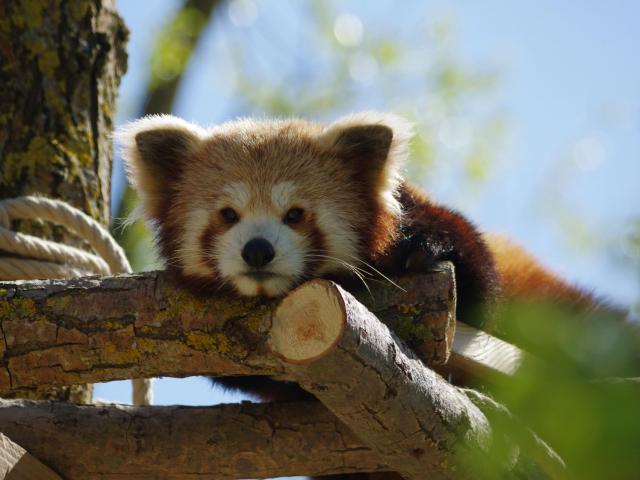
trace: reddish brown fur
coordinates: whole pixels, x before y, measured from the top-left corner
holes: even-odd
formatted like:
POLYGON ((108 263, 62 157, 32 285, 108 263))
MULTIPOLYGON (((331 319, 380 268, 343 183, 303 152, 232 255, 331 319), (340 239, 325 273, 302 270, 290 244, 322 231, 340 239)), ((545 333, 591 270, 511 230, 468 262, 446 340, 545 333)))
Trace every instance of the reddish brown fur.
POLYGON ((509 300, 558 304, 558 303, 583 310, 595 309, 599 304, 593 296, 582 290, 569 284, 547 269, 524 249, 501 236, 493 234, 485 234, 484 238, 488 245, 494 258, 499 275, 505 299, 509 300))
POLYGON ((378 266, 387 273, 396 275, 408 272, 426 271, 438 261, 449 260, 455 264, 458 299, 458 317, 471 324, 482 325, 491 316, 493 308, 500 296, 500 284, 491 253, 478 230, 464 217, 458 213, 434 203, 423 193, 414 187, 405 183, 400 188, 400 198, 404 213, 400 229, 402 237, 377 262, 378 266))

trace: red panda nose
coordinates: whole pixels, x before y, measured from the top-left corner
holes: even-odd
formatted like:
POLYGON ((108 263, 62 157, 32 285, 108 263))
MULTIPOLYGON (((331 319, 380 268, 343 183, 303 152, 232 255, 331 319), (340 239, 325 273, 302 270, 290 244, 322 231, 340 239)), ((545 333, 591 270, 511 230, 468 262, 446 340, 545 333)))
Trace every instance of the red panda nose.
POLYGON ((270 242, 263 238, 258 237, 251 240, 245 244, 241 254, 245 262, 252 268, 260 268, 265 266, 274 258, 275 254, 273 247, 270 242))

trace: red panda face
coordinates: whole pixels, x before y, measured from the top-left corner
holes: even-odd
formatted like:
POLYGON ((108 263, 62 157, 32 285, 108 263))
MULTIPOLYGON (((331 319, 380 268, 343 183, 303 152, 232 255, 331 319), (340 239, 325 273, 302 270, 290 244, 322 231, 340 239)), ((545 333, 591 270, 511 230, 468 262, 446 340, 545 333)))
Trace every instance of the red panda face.
MULTIPOLYGON (((335 210, 335 205, 318 197, 312 188, 305 188, 304 182, 300 183, 274 175, 269 179, 246 181, 232 181, 223 185, 214 201, 213 215, 202 210, 197 215, 207 215, 206 227, 199 239, 201 250, 208 252, 210 271, 215 271, 222 280, 230 283, 241 294, 250 296, 260 294, 274 296, 287 292, 303 279, 319 274, 324 270, 333 268, 336 263, 358 254, 358 237, 349 227, 346 218, 335 210)), ((199 273, 199 268, 184 257, 186 270, 192 269, 195 274, 199 273)), ((199 237, 193 228, 194 237, 199 237)))
POLYGON ((397 165, 402 149, 394 144, 395 131, 380 120, 373 121, 360 117, 350 117, 327 127, 297 120, 256 122, 243 120, 204 130, 173 117, 151 117, 134 123, 120 132, 131 181, 141 195, 143 214, 156 225, 158 241, 169 267, 204 285, 230 284, 240 295, 279 296, 307 278, 348 270, 385 248, 394 235, 393 226, 400 213, 395 193, 398 184, 397 165))

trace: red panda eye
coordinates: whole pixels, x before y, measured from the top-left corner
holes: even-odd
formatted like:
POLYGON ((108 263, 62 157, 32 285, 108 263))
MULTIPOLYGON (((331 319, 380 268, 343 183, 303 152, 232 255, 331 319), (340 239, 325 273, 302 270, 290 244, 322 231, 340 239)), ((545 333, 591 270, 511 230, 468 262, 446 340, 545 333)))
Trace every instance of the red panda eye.
POLYGON ((239 221, 239 217, 235 210, 231 208, 224 208, 220 210, 220 214, 225 223, 230 224, 234 224, 238 222, 239 221))
POLYGON ((294 224, 299 223, 302 219, 304 214, 304 210, 300 208, 291 208, 287 212, 283 218, 283 222, 286 224, 294 224))

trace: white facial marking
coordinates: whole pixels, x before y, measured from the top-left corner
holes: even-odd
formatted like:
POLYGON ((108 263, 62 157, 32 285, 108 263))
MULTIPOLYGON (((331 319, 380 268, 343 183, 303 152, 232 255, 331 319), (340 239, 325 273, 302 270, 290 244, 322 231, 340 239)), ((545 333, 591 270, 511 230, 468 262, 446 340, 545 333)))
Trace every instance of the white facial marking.
POLYGON ((235 206, 239 208, 245 208, 248 204, 251 198, 250 192, 247 185, 242 182, 236 182, 225 185, 223 192, 227 195, 229 199, 233 204, 235 206))
POLYGON ((296 188, 293 182, 287 181, 283 181, 285 182, 280 182, 274 185, 271 190, 271 198, 273 205, 281 210, 285 210, 287 208, 291 206, 290 204, 292 196, 296 188))
POLYGON ((269 296, 275 296, 286 292, 293 287, 303 274, 305 265, 303 252, 308 249, 307 240, 302 236, 282 223, 281 219, 272 215, 259 215, 245 214, 239 223, 220 236, 216 245, 216 255, 221 276, 231 282, 240 294, 250 296, 256 295, 261 291, 269 296), (242 259, 242 250, 247 242, 256 237, 267 239, 274 248, 275 256, 261 271, 273 273, 273 277, 259 282, 246 274, 252 269, 242 259))
POLYGON ((325 273, 343 269, 344 265, 340 263, 340 260, 358 266, 356 261, 357 249, 357 236, 349 222, 347 215, 340 215, 341 209, 339 205, 332 204, 331 202, 324 202, 316 207, 316 219, 318 226, 323 233, 326 252, 323 253, 338 260, 328 260, 322 263, 317 273, 325 273))
POLYGON ((209 275, 212 273, 210 269, 203 260, 202 249, 200 238, 207 226, 210 220, 210 212, 205 209, 200 208, 191 210, 187 214, 183 238, 182 247, 178 253, 184 269, 185 273, 193 275, 209 275))

